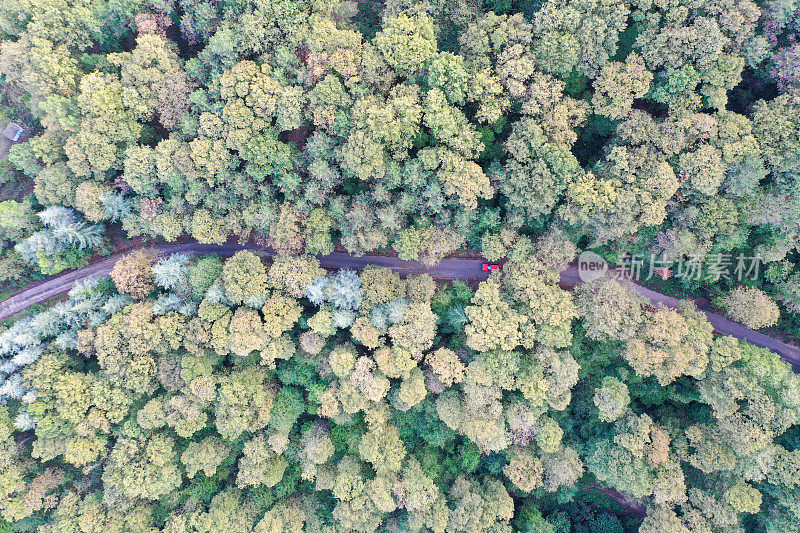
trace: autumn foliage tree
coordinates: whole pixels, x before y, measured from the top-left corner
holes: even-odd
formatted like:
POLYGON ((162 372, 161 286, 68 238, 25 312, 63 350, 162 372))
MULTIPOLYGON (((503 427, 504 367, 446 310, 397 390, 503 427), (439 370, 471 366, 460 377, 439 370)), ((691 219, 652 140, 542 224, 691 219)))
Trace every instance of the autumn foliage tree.
POLYGON ((155 276, 152 270, 158 257, 154 250, 137 250, 127 255, 116 262, 111 272, 111 276, 117 288, 121 292, 129 294, 137 300, 142 300, 152 292, 155 287, 155 276))

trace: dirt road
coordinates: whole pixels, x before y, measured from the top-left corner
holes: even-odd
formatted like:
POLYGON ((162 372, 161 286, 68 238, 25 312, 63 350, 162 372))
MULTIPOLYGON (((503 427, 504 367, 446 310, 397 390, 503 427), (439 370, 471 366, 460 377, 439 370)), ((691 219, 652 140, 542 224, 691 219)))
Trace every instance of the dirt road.
MULTIPOLYGON (((357 257, 344 253, 336 253, 320 257, 321 264, 325 269, 334 270, 344 268, 360 269, 369 264, 390 268, 403 275, 419 273, 428 273, 439 279, 486 279, 489 274, 481 270, 482 260, 474 259, 446 259, 434 267, 428 267, 416 261, 405 261, 395 257, 381 256, 367 256, 357 257)), ((76 281, 90 277, 100 277, 110 273, 115 262, 125 254, 119 254, 97 262, 81 269, 56 276, 32 286, 0 303, 0 319, 6 318, 25 309, 31 305, 42 302, 68 292, 76 281)), ((226 258, 243 249, 251 249, 266 257, 276 255, 273 250, 252 244, 244 245, 235 244, 209 245, 194 243, 154 246, 161 256, 177 253, 205 254, 214 253, 226 258)))
MULTIPOLYGON (((333 253, 320 258, 321 266, 330 270, 345 268, 360 269, 369 264, 390 268, 403 275, 427 273, 438 279, 483 280, 489 276, 481 267, 484 261, 479 259, 445 259, 432 268, 415 261, 405 261, 395 257, 381 256, 368 256, 357 257, 344 253, 333 253)), ((0 319, 6 318, 31 306, 68 292, 76 281, 89 277, 109 274, 114 264, 122 255, 117 255, 92 264, 84 268, 54 277, 26 289, 0 303, 0 319)), ((730 335, 775 352, 796 368, 800 368, 800 348, 758 332, 713 313, 704 312, 717 333, 730 335)), ((209 245, 192 243, 156 246, 159 255, 169 255, 177 252, 198 254, 215 253, 223 257, 228 257, 243 249, 251 249, 266 257, 273 256, 275 251, 252 244, 244 245, 235 244, 209 245)), ((678 307, 678 299, 665 295, 635 284, 631 284, 634 289, 656 305, 660 303, 673 308, 678 307)), ((561 273, 561 285, 573 287, 581 283, 577 268, 573 266, 561 273)))

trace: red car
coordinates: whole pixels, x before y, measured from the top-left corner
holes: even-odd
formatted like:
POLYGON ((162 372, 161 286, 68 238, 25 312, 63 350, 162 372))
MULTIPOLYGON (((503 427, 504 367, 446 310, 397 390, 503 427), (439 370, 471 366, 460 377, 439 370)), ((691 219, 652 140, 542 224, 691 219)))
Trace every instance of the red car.
POLYGON ((500 269, 500 265, 498 264, 483 263, 482 266, 482 270, 485 271, 491 271, 500 269))

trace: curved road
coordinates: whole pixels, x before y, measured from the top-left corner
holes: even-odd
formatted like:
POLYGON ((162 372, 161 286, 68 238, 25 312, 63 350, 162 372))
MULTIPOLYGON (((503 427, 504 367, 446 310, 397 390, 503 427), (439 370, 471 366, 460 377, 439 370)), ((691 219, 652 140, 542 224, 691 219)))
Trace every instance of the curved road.
MULTIPOLYGON (((381 256, 368 256, 357 257, 344 253, 337 252, 319 257, 322 267, 331 270, 345 268, 360 269, 369 264, 390 268, 403 275, 425 273, 439 279, 482 280, 488 278, 488 273, 481 270, 484 260, 455 258, 445 259, 432 268, 415 261, 405 261, 395 257, 381 256)), ((79 280, 89 277, 109 274, 115 263, 123 254, 119 254, 92 264, 84 268, 51 278, 0 302, 0 319, 4 319, 34 304, 43 302, 66 293, 79 280)), ((800 368, 800 348, 751 329, 713 313, 704 311, 709 321, 717 333, 730 335, 775 352, 796 368, 800 368)), ((214 253, 227 258, 242 249, 255 249, 267 257, 275 255, 273 250, 252 244, 207 245, 196 243, 162 245, 154 247, 161 256, 180 252, 197 254, 214 253)), ((676 309, 680 300, 631 283, 631 287, 654 304, 662 304, 676 309)), ((577 267, 571 266, 561 274, 561 285, 572 288, 581 283, 577 267)))

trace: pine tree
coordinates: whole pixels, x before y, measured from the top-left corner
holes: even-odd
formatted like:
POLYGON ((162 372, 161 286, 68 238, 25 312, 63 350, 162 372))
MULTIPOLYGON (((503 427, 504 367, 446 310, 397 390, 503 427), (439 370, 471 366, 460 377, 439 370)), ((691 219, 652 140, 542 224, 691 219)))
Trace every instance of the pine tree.
POLYGON ((170 290, 174 289, 183 284, 186 283, 189 270, 189 264, 190 256, 186 254, 173 254, 167 258, 160 259, 158 263, 153 266, 153 272, 155 276, 155 281, 157 285, 165 289, 170 290))
POLYGON ((133 200, 120 193, 108 192, 100 195, 98 198, 102 205, 106 216, 112 222, 118 222, 130 216, 133 212, 133 200))

